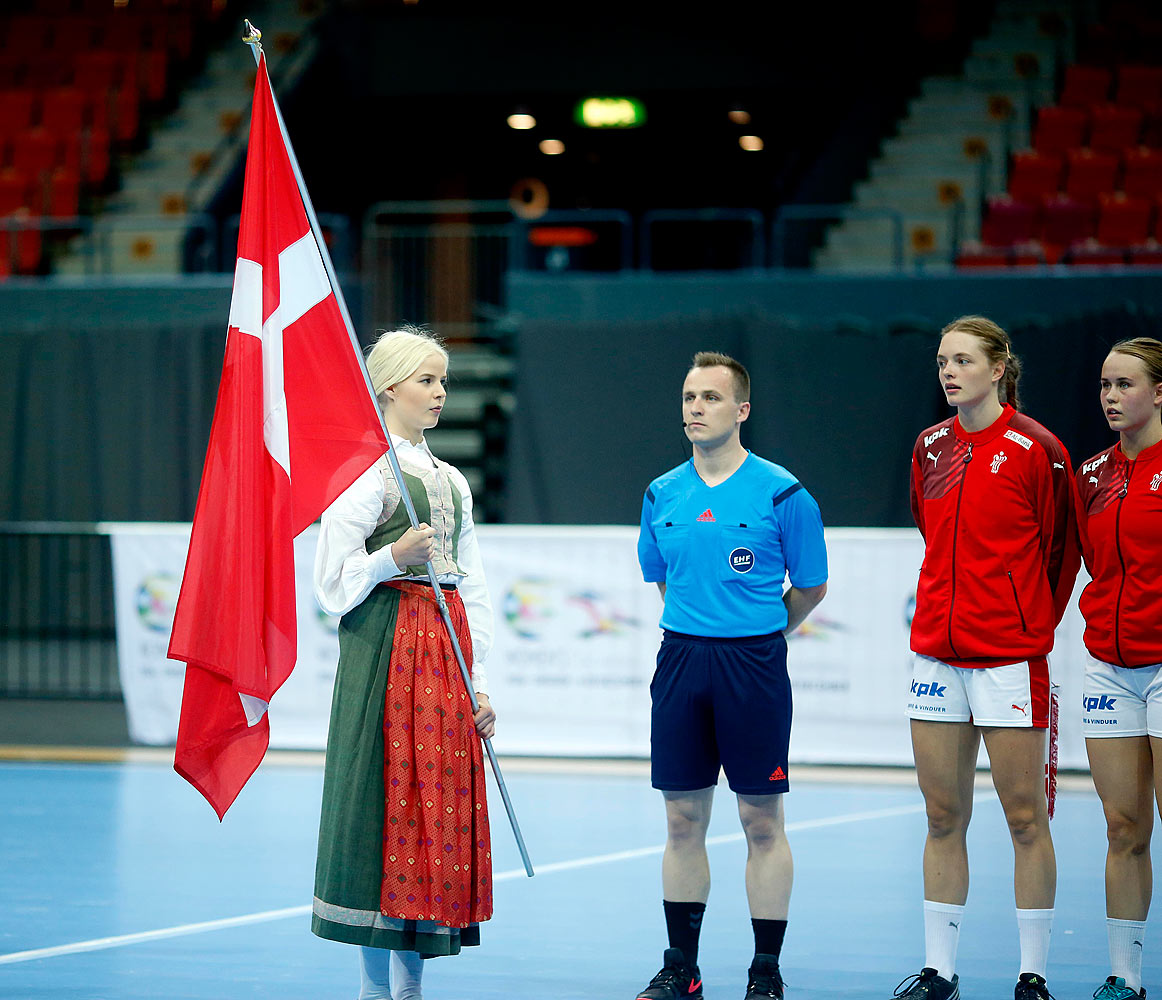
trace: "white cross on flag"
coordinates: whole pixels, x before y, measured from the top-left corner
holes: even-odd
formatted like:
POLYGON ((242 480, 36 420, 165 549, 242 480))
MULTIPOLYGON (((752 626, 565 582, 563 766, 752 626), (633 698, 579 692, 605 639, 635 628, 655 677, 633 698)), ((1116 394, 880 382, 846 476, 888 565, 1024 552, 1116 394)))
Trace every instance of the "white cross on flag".
POLYGON ((389 447, 312 232, 281 133, 263 56, 255 84, 235 276, 223 370, 169 649, 169 657, 187 662, 174 768, 205 796, 221 819, 265 754, 269 742, 268 705, 295 665, 297 641, 293 539, 389 447))

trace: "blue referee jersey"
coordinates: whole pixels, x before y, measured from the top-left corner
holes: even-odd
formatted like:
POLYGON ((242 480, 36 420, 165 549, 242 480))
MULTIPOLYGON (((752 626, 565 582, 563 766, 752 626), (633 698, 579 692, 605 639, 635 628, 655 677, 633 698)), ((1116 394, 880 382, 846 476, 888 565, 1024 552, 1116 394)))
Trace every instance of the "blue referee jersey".
POLYGON ((784 581, 789 573, 791 584, 802 589, 821 585, 827 581, 827 564, 822 521, 817 503, 792 474, 782 467, 748 452, 741 466, 724 482, 710 488, 699 476, 691 459, 652 481, 644 496, 638 545, 639 562, 646 582, 665 582, 666 590, 661 626, 670 631, 706 637, 756 636, 784 630, 788 620, 782 597, 784 581))

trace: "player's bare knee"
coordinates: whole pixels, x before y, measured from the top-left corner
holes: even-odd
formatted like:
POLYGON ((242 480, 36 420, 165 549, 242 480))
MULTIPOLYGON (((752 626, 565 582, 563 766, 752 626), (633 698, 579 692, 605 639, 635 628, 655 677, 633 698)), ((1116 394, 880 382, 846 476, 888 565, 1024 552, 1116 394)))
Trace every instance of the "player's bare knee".
POLYGON ((1108 845, 1111 853, 1121 855, 1140 856, 1149 850, 1152 823, 1143 823, 1138 818, 1129 816, 1119 811, 1106 811, 1108 845))
POLYGON ((957 836, 963 838, 968 824, 968 814, 957 807, 938 802, 928 801, 926 805, 928 828, 928 833, 931 838, 939 840, 957 836))
POLYGON ((1043 809, 1038 809, 1032 804, 1012 805, 1006 812, 1006 819, 1014 845, 1029 846, 1048 835, 1048 823, 1043 809))

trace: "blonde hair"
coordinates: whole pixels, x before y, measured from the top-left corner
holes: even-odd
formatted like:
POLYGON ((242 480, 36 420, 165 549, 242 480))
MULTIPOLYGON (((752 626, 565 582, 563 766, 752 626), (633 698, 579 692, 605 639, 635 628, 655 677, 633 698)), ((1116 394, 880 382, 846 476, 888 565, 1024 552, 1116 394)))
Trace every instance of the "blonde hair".
POLYGON ((404 324, 398 329, 382 332, 367 354, 366 362, 373 389, 382 404, 384 391, 414 374, 426 358, 434 353, 443 357, 446 364, 450 358, 441 340, 429 330, 419 326, 404 324))
POLYGON ((979 339, 989 364, 1004 363, 1004 371, 998 387, 998 398, 1001 403, 1008 403, 1018 412, 1021 408, 1018 390, 1021 368, 1019 360, 1013 352, 1010 337, 999 325, 983 316, 961 316, 944 327, 940 333, 941 337, 951 332, 962 332, 970 334, 979 339))
POLYGON ((1137 337, 1116 342, 1111 349, 1111 353, 1117 353, 1134 357, 1143 362, 1143 366, 1149 381, 1156 384, 1162 382, 1162 342, 1156 339, 1148 337, 1137 337))
POLYGON ((714 367, 726 367, 730 373, 735 399, 739 403, 749 401, 750 391, 750 381, 749 374, 744 366, 731 356, 718 352, 700 351, 693 356, 691 369, 714 367))

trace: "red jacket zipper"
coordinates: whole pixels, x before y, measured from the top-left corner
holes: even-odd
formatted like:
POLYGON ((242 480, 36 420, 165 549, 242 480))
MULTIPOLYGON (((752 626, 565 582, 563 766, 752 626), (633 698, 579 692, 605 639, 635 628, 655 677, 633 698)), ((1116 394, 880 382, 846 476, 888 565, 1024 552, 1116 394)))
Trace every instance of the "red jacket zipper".
POLYGON ((1121 544, 1120 527, 1120 518, 1123 504, 1128 492, 1129 481, 1135 462, 1127 460, 1127 467, 1126 476, 1122 487, 1118 495, 1119 500, 1115 520, 1115 542, 1121 566, 1121 579, 1119 584, 1117 600, 1115 604, 1115 619, 1114 636, 1117 655, 1120 664, 1126 666, 1126 661, 1122 651, 1120 640, 1120 626, 1121 606, 1126 580, 1126 566, 1121 544))
POLYGON ((948 634, 949 646, 957 660, 961 658, 955 646, 952 636, 952 624, 955 604, 956 588, 956 562, 959 528, 959 515, 967 471, 967 466, 971 461, 973 445, 971 441, 962 462, 965 467, 962 471, 958 492, 956 510, 954 520, 954 532, 951 563, 951 575, 952 585, 949 603, 948 634))

